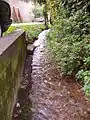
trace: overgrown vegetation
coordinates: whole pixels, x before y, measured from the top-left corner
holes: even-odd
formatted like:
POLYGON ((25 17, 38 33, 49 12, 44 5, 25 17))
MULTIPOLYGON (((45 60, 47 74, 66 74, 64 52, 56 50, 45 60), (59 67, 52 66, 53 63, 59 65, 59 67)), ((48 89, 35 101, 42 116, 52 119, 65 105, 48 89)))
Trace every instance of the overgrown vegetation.
POLYGON ((28 42, 32 43, 32 42, 38 38, 38 36, 41 32, 41 31, 45 29, 45 26, 42 24, 36 24, 32 25, 25 25, 21 26, 23 25, 14 26, 10 26, 7 32, 3 34, 6 35, 13 32, 17 29, 21 29, 25 31, 28 39, 28 42))
POLYGON ((87 0, 51 0, 49 1, 47 0, 49 6, 49 10, 53 24, 51 31, 48 37, 49 47, 49 48, 53 53, 60 69, 61 69, 62 73, 68 75, 72 75, 76 76, 76 78, 82 82, 84 86, 84 89, 87 95, 90 95, 90 2, 87 0))

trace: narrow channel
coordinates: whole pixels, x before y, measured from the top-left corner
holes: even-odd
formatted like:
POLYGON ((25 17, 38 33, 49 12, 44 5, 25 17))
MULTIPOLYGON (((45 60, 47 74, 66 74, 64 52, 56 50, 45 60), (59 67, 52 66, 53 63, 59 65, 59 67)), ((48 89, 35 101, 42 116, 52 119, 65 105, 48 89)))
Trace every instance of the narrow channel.
POLYGON ((50 30, 45 30, 39 34, 38 39, 33 44, 35 48, 33 54, 31 53, 33 52, 28 53, 26 60, 21 84, 16 104, 14 111, 13 118, 12 120, 90 120, 90 112, 88 111, 90 107, 90 105, 87 100, 86 100, 84 95, 79 84, 76 82, 75 82, 73 78, 67 76, 65 77, 62 76, 56 65, 54 60, 49 53, 47 47, 47 42, 46 37, 49 31, 50 30))

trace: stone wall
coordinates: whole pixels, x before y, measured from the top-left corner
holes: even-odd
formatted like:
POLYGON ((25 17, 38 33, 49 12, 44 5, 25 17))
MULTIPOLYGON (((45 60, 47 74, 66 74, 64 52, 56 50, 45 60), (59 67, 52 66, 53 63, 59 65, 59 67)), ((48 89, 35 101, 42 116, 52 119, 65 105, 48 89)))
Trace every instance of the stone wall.
POLYGON ((21 76, 24 64, 24 62, 26 54, 26 50, 25 35, 24 31, 18 30, 20 31, 16 31, 8 36, 7 36, 0 38, 0 120, 11 120, 13 109, 17 95, 17 92, 20 85, 21 76))

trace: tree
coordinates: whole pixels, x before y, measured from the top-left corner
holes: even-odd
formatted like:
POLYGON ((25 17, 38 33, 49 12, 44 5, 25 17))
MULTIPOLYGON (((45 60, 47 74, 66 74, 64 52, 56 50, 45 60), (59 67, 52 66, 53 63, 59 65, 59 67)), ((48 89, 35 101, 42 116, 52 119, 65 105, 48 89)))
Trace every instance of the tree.
POLYGON ((20 0, 23 1, 27 2, 31 1, 35 3, 35 4, 39 3, 40 5, 44 5, 43 15, 44 15, 45 22, 46 30, 48 27, 48 12, 47 8, 48 10, 47 4, 47 0, 20 0))
POLYGON ((44 14, 45 24, 47 30, 48 28, 48 12, 47 1, 45 0, 30 0, 33 1, 35 4, 38 3, 41 5, 44 5, 43 16, 44 14))

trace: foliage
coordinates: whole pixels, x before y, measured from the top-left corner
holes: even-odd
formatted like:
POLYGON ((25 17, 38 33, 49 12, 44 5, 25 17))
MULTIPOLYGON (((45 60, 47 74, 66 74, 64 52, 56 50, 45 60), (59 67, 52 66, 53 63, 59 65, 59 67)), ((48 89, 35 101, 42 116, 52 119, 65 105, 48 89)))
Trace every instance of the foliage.
POLYGON ((40 5, 44 5, 43 10, 43 14, 45 21, 45 26, 47 30, 48 28, 48 6, 47 8, 48 4, 47 0, 31 0, 35 3, 39 3, 40 5))
POLYGON ((34 3, 45 4, 46 2, 46 0, 30 0, 33 1, 34 3))
POLYGON ((43 6, 37 5, 36 5, 33 11, 33 12, 35 16, 35 18, 38 18, 43 16, 43 6))
POLYGON ((49 7, 49 11, 55 11, 52 13, 52 17, 53 25, 51 29, 51 31, 48 36, 49 48, 54 55, 60 69, 61 69, 62 73, 68 75, 66 74, 72 75, 72 74, 76 76, 76 78, 81 80, 84 86, 84 89, 87 95, 90 95, 90 34, 90 2, 87 0, 65 0, 50 0, 49 7), (52 4, 55 7, 53 8, 52 9, 52 4))
POLYGON ((35 38, 36 40, 38 36, 43 29, 45 29, 45 26, 42 24, 35 24, 33 25, 28 25, 18 26, 20 25, 16 26, 10 26, 7 32, 4 33, 4 35, 6 35, 10 33, 11 33, 17 29, 23 29, 25 31, 28 38, 29 42, 32 42, 35 38))
POLYGON ((81 80, 82 80, 82 82, 84 85, 84 91, 86 92, 86 96, 87 94, 90 98, 90 70, 85 70, 81 69, 76 75, 77 78, 81 80))

